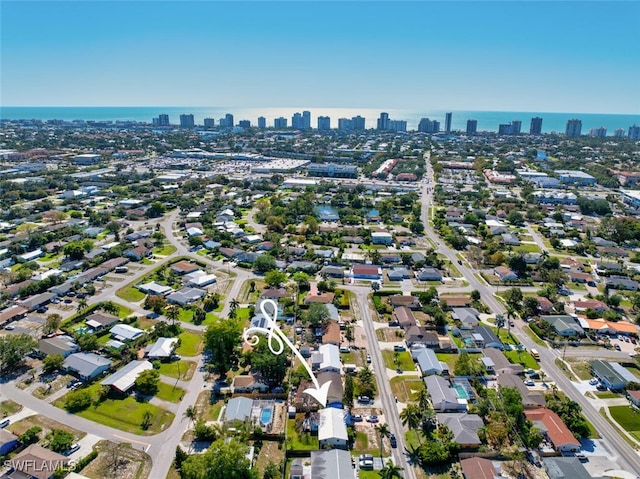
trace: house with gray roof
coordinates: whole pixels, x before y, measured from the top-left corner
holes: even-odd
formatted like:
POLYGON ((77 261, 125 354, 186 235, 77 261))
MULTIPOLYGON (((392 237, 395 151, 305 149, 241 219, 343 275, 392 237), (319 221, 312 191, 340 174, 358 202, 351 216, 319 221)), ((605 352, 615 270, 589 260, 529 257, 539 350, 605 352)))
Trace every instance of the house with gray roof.
POLYGON ((182 306, 193 303, 198 301, 206 295, 206 291, 196 288, 186 287, 170 294, 166 297, 168 303, 173 304, 178 304, 182 306))
POLYGON ((155 343, 146 347, 145 352, 146 357, 152 360, 157 359, 165 359, 170 358, 173 354, 178 342, 178 338, 166 338, 162 337, 157 339, 155 343))
MULTIPOLYGON (((502 352, 501 350, 490 348, 482 349, 483 358, 489 359, 493 364, 494 372, 500 374, 505 373, 522 374, 524 370, 523 365, 511 363, 502 352)), ((487 364, 483 361, 485 365, 487 364)))
POLYGON ((442 281, 443 277, 441 273, 436 269, 432 267, 425 267, 415 273, 416 279, 419 281, 442 281))
POLYGON ((467 402, 464 400, 459 400, 455 391, 450 385, 449 381, 437 375, 432 375, 424 378, 425 385, 430 395, 434 410, 442 412, 449 411, 465 411, 467 408, 467 402))
POLYGON ((567 457, 544 457, 542 461, 548 475, 549 479, 597 479, 588 472, 579 459, 573 456, 569 456, 567 457))
POLYGON ((254 401, 248 397, 239 396, 229 400, 225 409, 225 422, 233 422, 238 421, 242 422, 251 417, 252 410, 254 401))
POLYGON ((473 328, 474 334, 474 340, 479 347, 486 348, 491 348, 502 349, 503 347, 502 343, 496 335, 490 328, 486 326, 481 325, 473 328))
POLYGON ((479 312, 474 308, 452 308, 452 318, 455 320, 459 320, 462 324, 462 329, 472 329, 479 325, 479 312))
POLYGON ((520 377, 519 376, 506 372, 497 376, 497 380, 499 388, 507 387, 516 389, 520 394, 523 406, 527 409, 532 409, 544 407, 546 403, 542 392, 529 390, 520 377))
POLYGON ((165 296, 173 291, 171 287, 157 283, 152 281, 148 283, 138 285, 137 288, 143 293, 152 295, 165 296))
POLYGON ((69 355, 76 352, 80 349, 73 338, 69 336, 58 336, 56 337, 40 339, 38 343, 40 352, 49 356, 54 355, 60 355, 66 358, 69 355))
POLYGON ((149 361, 143 360, 137 360, 130 362, 119 370, 105 379, 100 383, 103 385, 110 386, 117 391, 121 393, 126 393, 135 385, 135 381, 142 371, 153 369, 153 365, 149 361))
POLYGON ((551 325, 557 334, 564 337, 579 336, 584 336, 584 331, 580 325, 574 320, 574 318, 568 315, 548 315, 541 318, 546 322, 551 325))
POLYGON ((464 413, 460 414, 456 413, 438 413, 436 417, 440 425, 446 425, 451 431, 454 437, 454 441, 458 443, 462 449, 476 449, 481 445, 481 441, 478 436, 478 430, 484 426, 482 418, 476 414, 472 414, 464 413))
POLYGON ((627 277, 613 276, 606 279, 605 283, 606 287, 613 289, 618 289, 634 291, 638 291, 638 282, 627 277))
POLYGON ((93 313, 86 317, 85 324, 89 327, 94 331, 99 331, 114 325, 119 322, 119 318, 113 315, 103 312, 99 311, 93 313))
POLYGON ((355 475, 354 470, 349 452, 344 450, 334 449, 330 450, 311 451, 311 477, 315 479, 354 479, 355 475))
POLYGON ((63 363, 63 369, 68 372, 76 374, 81 380, 90 380, 109 370, 112 364, 112 361, 97 354, 84 352, 70 354, 63 363))
POLYGON ((418 365, 423 376, 426 376, 434 374, 442 374, 444 368, 442 366, 440 362, 437 358, 435 352, 431 349, 424 347, 411 350, 411 353, 414 360, 418 365))
POLYGON ((626 386, 628 382, 636 382, 637 380, 634 375, 624 368, 623 366, 616 362, 603 361, 598 359, 590 362, 591 369, 595 377, 597 377, 603 385, 612 390, 622 390, 626 386))
POLYGON ((113 338, 120 341, 126 342, 135 340, 139 338, 145 334, 145 331, 134 327, 127 324, 118 324, 110 329, 110 333, 113 338))
POLYGON ((387 273, 388 279, 391 281, 401 281, 405 279, 409 279, 411 277, 410 273, 408 269, 404 267, 396 267, 388 270, 387 273))

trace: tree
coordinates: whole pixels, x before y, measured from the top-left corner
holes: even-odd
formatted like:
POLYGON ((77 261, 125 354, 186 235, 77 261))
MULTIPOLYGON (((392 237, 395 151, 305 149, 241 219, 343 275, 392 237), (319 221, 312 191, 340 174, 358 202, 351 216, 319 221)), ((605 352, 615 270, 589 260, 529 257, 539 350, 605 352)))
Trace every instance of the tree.
POLYGON ((182 463, 181 472, 181 479, 258 479, 257 472, 251 468, 251 465, 246 455, 248 449, 245 445, 235 441, 227 442, 221 439, 213 443, 205 453, 190 456, 182 463))
POLYGON ((171 305, 166 307, 165 306, 165 311, 164 313, 167 318, 171 320, 171 324, 174 324, 175 322, 178 318, 180 313, 179 309, 177 305, 171 305))
POLYGON ((321 327, 328 321, 330 317, 329 312, 325 304, 319 303, 312 303, 309 308, 306 314, 306 322, 313 327, 321 327))
POLYGON ((280 271, 274 270, 269 270, 265 275, 265 282, 268 286, 276 288, 280 287, 287 279, 286 273, 280 271))
POLYGON ((380 444, 379 442, 380 450, 380 457, 382 462, 385 463, 382 459, 383 449, 384 444, 383 443, 383 439, 386 438, 390 437, 391 432, 390 431, 388 424, 384 423, 385 424, 380 424, 375 427, 375 429, 379 436, 380 444))
POLYGON ((508 214, 506 218, 509 223, 514 226, 523 226, 524 224, 524 218, 522 214, 518 211, 516 210, 511 210, 508 214))
POLYGON ((37 347, 37 344, 33 338, 27 334, 18 334, 16 335, 7 335, 0 337, 0 372, 4 372, 6 370, 12 371, 22 362, 25 357, 37 347))
MULTIPOLYGON (((193 320, 194 324, 198 325, 202 323, 206 318, 206 312, 203 308, 197 307, 196 307, 193 314, 193 320)), ((236 311, 233 308, 232 311, 236 311)))
POLYGON ((471 299, 473 302, 477 302, 481 300, 481 295, 479 291, 477 290, 473 290, 470 294, 471 299))
MULTIPOLYGON (((421 425, 422 419, 422 412, 417 404, 410 403, 401 411, 400 416, 403 425, 413 431, 418 431, 421 425)), ((420 444, 421 442, 421 435, 417 433, 420 444)))
POLYGON ((74 413, 83 410, 87 408, 92 404, 93 400, 92 395, 90 391, 86 389, 80 389, 78 390, 69 392, 66 396, 64 406, 67 411, 74 413))
POLYGON ((266 338, 263 338, 252 350, 245 355, 246 363, 250 364, 252 368, 261 373, 271 386, 281 385, 286 375, 288 360, 286 354, 274 355, 269 348, 266 338))
POLYGON ((60 369, 64 363, 64 359, 62 355, 57 354, 55 355, 51 355, 44 358, 43 363, 43 371, 48 372, 52 372, 60 369))
POLYGON ((229 305, 230 309, 234 310, 238 308, 240 304, 237 298, 233 298, 235 299, 232 299, 229 305))
POLYGON ((499 335, 500 329, 504 327, 505 325, 505 319, 503 315, 499 314, 497 314, 495 320, 495 324, 497 328, 497 335, 499 339, 499 335))
POLYGON ((56 452, 63 452, 69 449, 73 443, 74 439, 74 435, 64 430, 58 429, 53 429, 45 438, 48 444, 48 448, 56 452))
POLYGON ((262 254, 257 257, 254 263, 254 269, 260 273, 265 273, 276 269, 276 261, 274 257, 270 255, 266 254, 262 254))
POLYGON ((359 395, 366 396, 371 398, 375 396, 377 389, 373 372, 367 367, 363 367, 357 374, 357 386, 355 389, 359 395))
POLYGON ((160 374, 158 370, 154 369, 150 369, 141 372, 138 376, 135 381, 135 386, 137 390, 141 393, 145 395, 151 396, 155 395, 158 391, 158 385, 160 378, 160 374))
POLYGON ((225 375, 230 368, 237 363, 238 355, 238 347, 241 337, 241 327, 237 320, 228 320, 226 321, 220 321, 213 324, 209 325, 205 333, 205 339, 206 349, 212 353, 211 360, 215 370, 221 375, 225 375))
POLYGON ((520 306, 523 299, 523 295, 521 289, 515 287, 509 289, 505 291, 504 296, 506 303, 510 306, 515 310, 520 310, 520 306))
POLYGON ((371 289, 375 292, 379 291, 381 287, 380 282, 378 281, 372 281, 371 284, 371 289))
POLYGON ((88 303, 86 299, 84 298, 82 298, 78 300, 77 307, 76 309, 78 313, 82 313, 84 311, 88 308, 88 303))
POLYGON ((75 335, 76 341, 78 345, 82 351, 92 351, 98 348, 98 337, 94 334, 79 334, 79 333, 75 335))
POLYGON ((82 260, 84 257, 85 249, 82 243, 77 241, 75 241, 67 244, 63 249, 64 254, 72 260, 82 260))
POLYGON ((537 315, 538 309, 538 300, 534 297, 529 296, 524 298, 522 307, 521 311, 524 318, 531 317, 537 315))
POLYGON ((401 471, 404 469, 396 465, 389 461, 384 466, 380 471, 378 471, 379 476, 383 479, 402 479, 401 471))
POLYGON ((118 316, 120 309, 117 304, 111 301, 105 301, 100 303, 99 307, 104 311, 110 314, 118 316))
POLYGON ((197 408, 193 405, 189 405, 183 414, 183 417, 188 419, 192 425, 196 423, 195 422, 198 416, 198 412, 197 408))
POLYGON ((46 335, 51 334, 57 332, 60 326, 62 319, 61 315, 57 314, 58 313, 48 314, 43 329, 43 334, 46 335))
POLYGON ((163 311, 167 304, 166 299, 162 296, 152 295, 148 295, 145 300, 144 304, 144 308, 147 309, 152 310, 154 313, 159 314, 163 311))
POLYGON ((519 278, 527 278, 528 267, 524 255, 520 254, 510 256, 507 260, 507 265, 517 274, 519 278))
POLYGON ((152 423, 153 415, 150 410, 145 410, 143 414, 143 418, 141 423, 140 426, 142 430, 148 430, 152 423))
POLYGON ((149 218, 155 218, 160 217, 165 213, 166 209, 164 205, 161 202, 157 201, 153 202, 147 211, 147 214, 149 218))
POLYGON ((17 438, 24 446, 35 443, 39 441, 39 434, 43 429, 39 426, 33 426, 28 429, 21 435, 17 438))
POLYGON ((354 383, 353 376, 348 373, 345 377, 344 387, 343 394, 343 402, 347 408, 351 409, 353 407, 354 389, 354 383))
POLYGON ((293 279, 296 283, 298 287, 299 291, 305 291, 309 290, 310 284, 310 278, 308 274, 301 271, 299 271, 293 274, 293 279))
POLYGON ((281 476, 281 472, 279 467, 278 464, 277 464, 273 462, 269 462, 266 466, 263 473, 263 479, 279 479, 281 476))

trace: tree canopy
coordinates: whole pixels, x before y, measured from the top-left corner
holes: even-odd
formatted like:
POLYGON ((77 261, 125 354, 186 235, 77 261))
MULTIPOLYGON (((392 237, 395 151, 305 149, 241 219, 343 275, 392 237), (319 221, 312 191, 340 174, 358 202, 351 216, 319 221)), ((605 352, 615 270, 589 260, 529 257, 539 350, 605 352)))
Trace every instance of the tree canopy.
POLYGON ((192 455, 182 462, 181 469, 181 479, 258 479, 257 472, 251 466, 249 460, 245 457, 247 452, 247 446, 239 442, 233 441, 227 442, 221 439, 213 443, 207 451, 203 454, 192 455))

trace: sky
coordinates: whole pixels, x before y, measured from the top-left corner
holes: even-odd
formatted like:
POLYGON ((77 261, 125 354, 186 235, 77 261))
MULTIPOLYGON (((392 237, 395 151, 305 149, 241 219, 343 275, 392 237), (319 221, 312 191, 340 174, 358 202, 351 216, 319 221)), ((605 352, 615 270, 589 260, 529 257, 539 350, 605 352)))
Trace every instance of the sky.
POLYGON ((0 106, 102 106, 365 107, 420 109, 620 113, 640 114, 640 1, 407 1, 256 1, 70 1, 1 0, 0 5, 0 106))

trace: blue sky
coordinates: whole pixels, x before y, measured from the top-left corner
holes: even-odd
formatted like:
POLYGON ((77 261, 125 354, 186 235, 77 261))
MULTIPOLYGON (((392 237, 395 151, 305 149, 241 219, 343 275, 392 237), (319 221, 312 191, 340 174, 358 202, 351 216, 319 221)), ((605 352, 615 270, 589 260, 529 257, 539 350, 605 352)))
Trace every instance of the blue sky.
POLYGON ((198 1, 194 2, 110 1, 37 2, 1 0, 0 103, 4 106, 147 106, 314 107, 358 107, 625 113, 640 113, 640 55, 640 2, 474 1, 351 2, 333 1, 244 2, 198 1))

